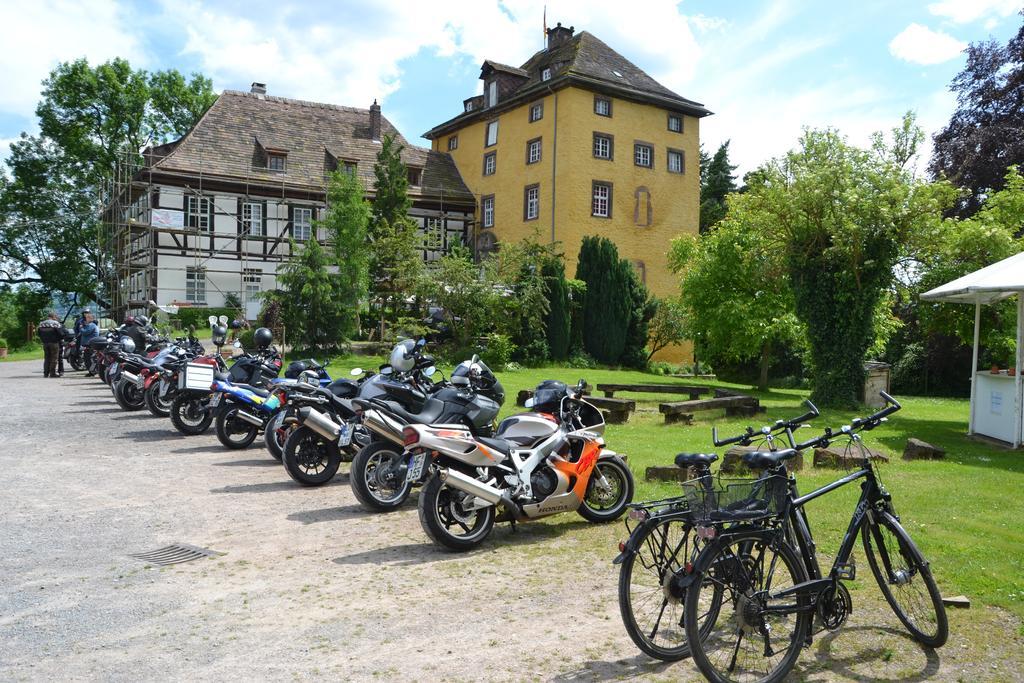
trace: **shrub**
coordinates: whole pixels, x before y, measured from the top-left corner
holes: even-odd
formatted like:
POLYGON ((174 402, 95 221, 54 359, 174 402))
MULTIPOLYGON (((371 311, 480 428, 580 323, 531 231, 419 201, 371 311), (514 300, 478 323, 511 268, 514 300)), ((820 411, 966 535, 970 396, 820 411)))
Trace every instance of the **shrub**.
POLYGON ((597 367, 597 361, 587 353, 580 351, 582 352, 575 353, 569 358, 568 365, 570 368, 581 369, 592 369, 597 367))
POLYGON ((568 358, 570 351, 571 318, 569 289, 565 278, 564 267, 560 261, 551 261, 545 265, 543 272, 546 280, 549 309, 545 322, 548 352, 551 358, 556 361, 564 361, 568 358))
POLYGON ((522 364, 528 367, 539 367, 544 365, 550 358, 548 343, 545 339, 540 338, 536 338, 518 349, 516 357, 522 364))
POLYGON ((499 334, 488 334, 484 339, 484 347, 479 354, 484 361, 492 370, 499 371, 504 370, 511 360, 516 348, 514 344, 507 335, 499 334))
POLYGON ((0 337, 0 348, 6 348, 8 347, 8 343, 6 339, 2 337, 0 337))
POLYGON ((647 369, 651 374, 662 375, 668 375, 676 373, 676 367, 669 363, 664 361, 656 361, 650 363, 647 369))

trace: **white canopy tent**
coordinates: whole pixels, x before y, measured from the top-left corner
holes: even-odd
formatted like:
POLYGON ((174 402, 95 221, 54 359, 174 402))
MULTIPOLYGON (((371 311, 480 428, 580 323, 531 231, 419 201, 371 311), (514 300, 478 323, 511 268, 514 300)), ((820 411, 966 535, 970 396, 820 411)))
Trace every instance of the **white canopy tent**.
POLYGON ((1024 365, 1024 253, 1020 253, 962 277, 922 294, 921 298, 926 300, 974 304, 975 308, 969 434, 980 434, 1011 443, 1014 448, 1021 446, 1024 436, 1024 388, 1021 375, 1024 365), (981 306, 1000 301, 1017 295, 1016 376, 979 371, 978 365, 981 306), (1013 399, 1011 412, 1009 402, 1005 400, 1010 395, 1013 399))

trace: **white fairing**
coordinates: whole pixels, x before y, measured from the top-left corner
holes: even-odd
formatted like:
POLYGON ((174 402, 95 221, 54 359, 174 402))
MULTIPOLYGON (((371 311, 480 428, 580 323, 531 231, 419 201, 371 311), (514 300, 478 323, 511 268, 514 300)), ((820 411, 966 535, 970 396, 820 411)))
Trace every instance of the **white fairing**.
POLYGON ((506 418, 499 425, 496 436, 516 443, 527 448, 539 440, 549 437, 558 429, 558 423, 537 413, 524 413, 506 418))

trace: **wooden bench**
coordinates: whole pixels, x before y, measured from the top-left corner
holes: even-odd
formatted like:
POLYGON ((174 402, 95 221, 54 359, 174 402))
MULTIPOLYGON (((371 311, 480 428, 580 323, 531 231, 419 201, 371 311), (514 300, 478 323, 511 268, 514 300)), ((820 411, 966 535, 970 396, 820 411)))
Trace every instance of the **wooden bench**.
POLYGON ((691 423, 694 412, 708 410, 725 409, 728 415, 737 415, 752 416, 758 412, 760 407, 758 399, 749 396, 737 395, 698 400, 694 400, 659 404, 659 411, 665 415, 665 422, 669 424, 678 422, 691 423))
MULTIPOLYGON (((636 410, 635 401, 626 399, 605 398, 593 396, 585 396, 585 400, 601 410, 606 422, 612 424, 620 424, 628 422, 630 413, 636 410)), ((519 390, 517 397, 517 405, 525 406, 526 400, 532 397, 533 390, 519 390)))
POLYGON ((596 388, 608 398, 612 398, 616 392, 657 393, 688 394, 691 400, 698 400, 701 394, 711 393, 711 389, 707 387, 667 384, 598 384, 596 388))

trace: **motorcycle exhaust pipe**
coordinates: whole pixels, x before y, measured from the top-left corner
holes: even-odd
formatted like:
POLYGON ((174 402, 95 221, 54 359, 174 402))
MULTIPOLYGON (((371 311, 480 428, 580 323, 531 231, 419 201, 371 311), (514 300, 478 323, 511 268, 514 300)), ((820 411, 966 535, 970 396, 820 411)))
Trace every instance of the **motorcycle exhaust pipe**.
POLYGON ((237 410, 235 414, 236 418, 255 426, 261 427, 263 426, 263 422, 260 418, 241 410, 237 410))
POLYGON ((400 429, 398 433, 377 410, 368 410, 363 413, 362 419, 362 423, 366 428, 391 441, 399 445, 403 445, 403 438, 400 429))
POLYGON ((448 468, 439 468, 437 474, 443 483, 482 499, 494 505, 499 504, 503 499, 502 491, 488 484, 468 476, 454 469, 448 468))
POLYGON ((299 419, 302 424, 308 427, 321 436, 330 441, 336 441, 340 433, 340 426, 324 414, 310 407, 304 407, 299 409, 299 419))

